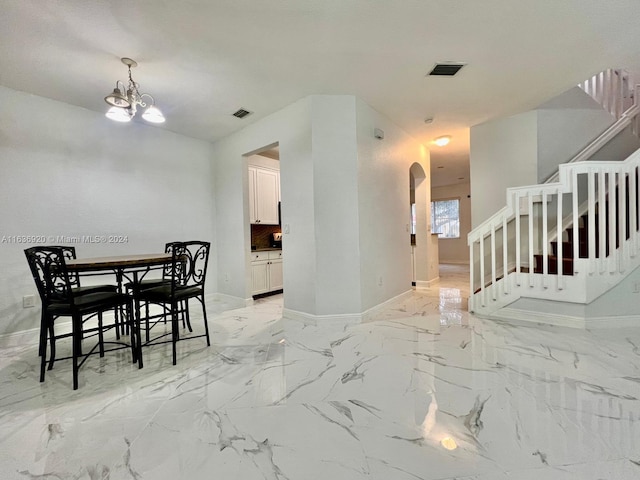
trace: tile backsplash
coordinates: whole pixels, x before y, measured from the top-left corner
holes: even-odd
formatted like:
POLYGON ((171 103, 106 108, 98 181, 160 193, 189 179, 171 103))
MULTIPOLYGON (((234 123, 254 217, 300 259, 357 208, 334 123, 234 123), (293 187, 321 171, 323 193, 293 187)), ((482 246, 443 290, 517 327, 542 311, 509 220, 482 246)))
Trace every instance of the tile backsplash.
POLYGON ((271 247, 271 234, 281 232, 281 227, 277 225, 263 225, 251 224, 251 246, 259 249, 271 247))

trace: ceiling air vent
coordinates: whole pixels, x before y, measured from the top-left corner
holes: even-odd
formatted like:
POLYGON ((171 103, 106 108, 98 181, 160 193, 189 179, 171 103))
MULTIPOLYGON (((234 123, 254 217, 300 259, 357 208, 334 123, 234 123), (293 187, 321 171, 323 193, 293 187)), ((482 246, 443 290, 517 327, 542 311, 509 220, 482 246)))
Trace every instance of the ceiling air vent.
POLYGON ((242 108, 241 108, 234 112, 233 115, 234 116, 241 119, 251 114, 252 112, 249 111, 242 108))
POLYGON ((428 75, 429 76, 452 76, 456 75, 461 68, 466 65, 463 63, 437 63, 428 75))

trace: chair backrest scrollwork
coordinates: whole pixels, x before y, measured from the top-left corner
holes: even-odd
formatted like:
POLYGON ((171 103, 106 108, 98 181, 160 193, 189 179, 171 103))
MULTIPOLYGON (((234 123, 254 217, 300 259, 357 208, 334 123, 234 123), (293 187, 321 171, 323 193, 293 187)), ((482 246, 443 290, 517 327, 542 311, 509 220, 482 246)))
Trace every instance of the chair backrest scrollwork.
POLYGON ((65 247, 55 247, 41 246, 39 247, 32 247, 25 250, 25 254, 43 305, 47 305, 56 302, 72 303, 72 298, 71 290, 72 284, 66 266, 65 247))

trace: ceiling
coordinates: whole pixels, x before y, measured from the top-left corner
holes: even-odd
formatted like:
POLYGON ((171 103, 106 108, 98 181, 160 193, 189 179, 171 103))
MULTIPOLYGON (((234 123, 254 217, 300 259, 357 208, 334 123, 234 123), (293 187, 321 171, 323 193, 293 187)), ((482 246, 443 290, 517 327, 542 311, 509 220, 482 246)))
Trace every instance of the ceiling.
POLYGON ((0 85, 43 96, 99 112, 107 110, 103 98, 127 72, 119 58, 127 56, 139 62, 132 74, 143 92, 151 93, 168 120, 160 128, 213 142, 310 94, 346 94, 358 96, 431 149, 436 184, 468 176, 469 127, 496 117, 531 109, 604 68, 639 64, 640 37, 637 0, 538 0, 525 2, 510 0, 323 0, 224 0, 124 1, 70 0, 66 1, 3 0, 0 21, 0 85), (426 77, 436 61, 456 61, 468 63, 455 77, 426 77), (431 139, 443 134, 453 135, 448 147, 430 146, 431 139), (255 113, 241 120, 231 116, 240 106, 255 113), (424 122, 424 118, 433 117, 431 125, 424 122))

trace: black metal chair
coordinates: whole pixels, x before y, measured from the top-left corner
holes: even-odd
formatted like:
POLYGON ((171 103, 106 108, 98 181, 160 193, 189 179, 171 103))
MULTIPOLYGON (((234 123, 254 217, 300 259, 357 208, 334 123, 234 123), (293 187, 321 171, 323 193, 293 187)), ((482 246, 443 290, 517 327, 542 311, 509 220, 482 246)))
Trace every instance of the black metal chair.
POLYGON ((208 347, 210 342, 204 295, 204 288, 210 248, 210 242, 190 241, 188 242, 171 242, 172 263, 168 265, 168 283, 165 275, 165 282, 157 286, 146 288, 134 288, 134 296, 140 301, 169 307, 171 315, 171 340, 164 341, 160 339, 169 334, 164 334, 144 343, 150 345, 172 342, 173 365, 177 364, 176 344, 180 339, 178 315, 183 312, 186 325, 192 332, 189 316, 188 301, 193 298, 197 299, 201 304, 203 311, 205 334, 190 336, 182 339, 189 339, 206 337, 208 347))
POLYGON ((85 291, 79 295, 72 277, 66 268, 65 251, 62 247, 32 247, 24 251, 42 302, 42 314, 45 338, 41 361, 40 381, 44 382, 46 361, 46 341, 48 336, 51 350, 48 369, 52 370, 55 360, 72 359, 73 369, 73 389, 78 389, 78 371, 90 355, 98 353, 103 357, 105 352, 125 348, 131 348, 134 363, 137 359, 141 367, 141 357, 138 350, 139 342, 139 326, 133 326, 127 321, 132 333, 130 344, 119 342, 105 342, 104 333, 113 328, 117 329, 117 323, 103 324, 103 312, 111 310, 117 315, 117 309, 123 306, 132 313, 132 301, 130 296, 114 291, 85 291), (56 359, 56 340, 71 337, 72 343, 72 356, 56 359), (72 333, 55 334, 55 322, 60 317, 72 317, 72 333), (85 354, 81 353, 83 340, 98 335, 98 342, 85 354), (87 316, 92 316, 97 314, 97 326, 86 326, 87 316), (115 344, 119 346, 105 350, 105 344, 115 344))
MULTIPOLYGON (((89 285, 81 286, 80 281, 80 277, 77 272, 69 273, 69 278, 72 288, 73 295, 79 295, 100 292, 117 292, 117 286, 110 284, 89 285)), ((42 308, 41 319, 40 336, 39 351, 39 355, 43 355, 46 341, 46 331, 45 312, 42 308)), ((74 246, 48 246, 50 247, 62 249, 65 261, 68 260, 76 260, 76 250, 74 246)), ((116 316, 116 324, 118 320, 116 316)))
MULTIPOLYGON (((166 264, 162 270, 162 277, 149 279, 145 278, 139 280, 136 286, 130 281, 123 286, 128 294, 132 294, 136 287, 139 290, 171 285, 171 264, 166 264)), ((164 306, 162 312, 150 315, 149 302, 144 302, 145 314, 144 318, 145 324, 145 341, 150 342, 150 329, 158 323, 162 319, 163 323, 167 324, 167 316, 170 312, 170 307, 164 306)), ((188 326, 190 332, 193 332, 190 323, 186 324, 186 316, 185 312, 188 307, 188 302, 181 302, 182 306, 180 312, 182 315, 183 325, 188 326)), ((167 242, 165 245, 165 253, 171 254, 175 245, 181 245, 183 242, 167 242)))

